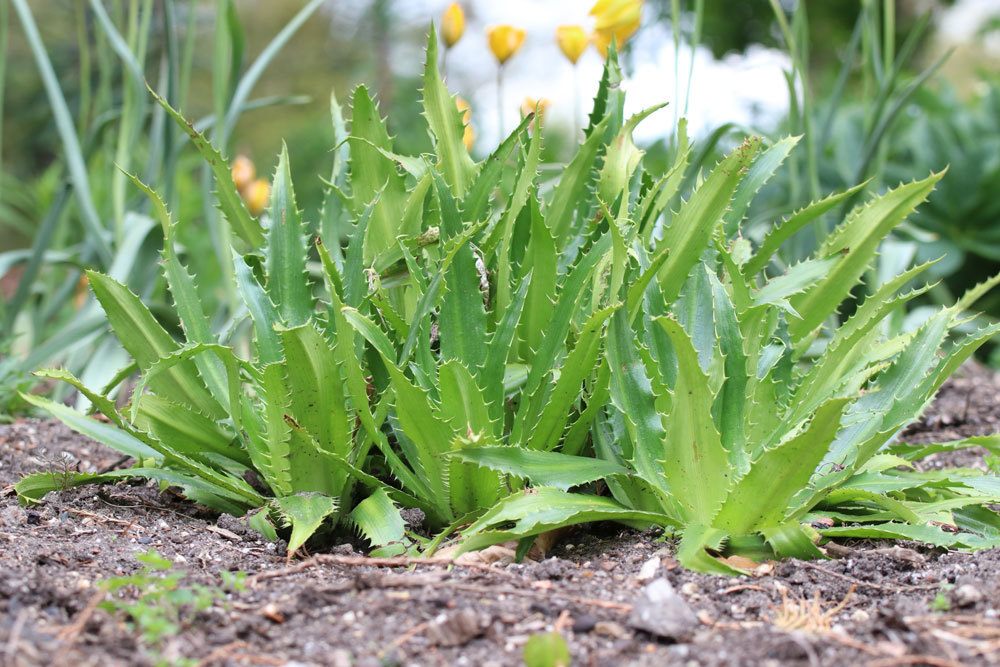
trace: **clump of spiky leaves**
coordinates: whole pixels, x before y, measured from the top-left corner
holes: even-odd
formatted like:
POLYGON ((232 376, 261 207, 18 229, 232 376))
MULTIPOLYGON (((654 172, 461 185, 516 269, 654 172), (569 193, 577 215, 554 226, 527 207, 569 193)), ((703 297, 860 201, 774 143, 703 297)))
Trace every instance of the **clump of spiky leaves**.
MULTIPOLYGON (((366 204, 347 249, 370 271, 360 304, 332 304, 339 335, 367 343, 366 368, 379 399, 378 418, 371 431, 387 470, 435 530, 470 521, 523 483, 509 475, 462 461, 457 455, 466 448, 503 445, 540 457, 557 450, 580 451, 590 418, 578 409, 590 394, 584 383, 594 372, 606 323, 619 305, 592 286, 601 283, 610 257, 611 238, 582 224, 593 209, 591 175, 604 134, 589 140, 557 185, 551 202, 541 201, 538 182, 541 136, 528 117, 483 163, 474 163, 463 144, 461 114, 437 73, 436 40, 430 35, 423 87, 424 110, 435 154, 417 157, 394 154, 390 137, 363 87, 355 93, 353 126, 350 134, 352 194, 356 208, 366 204)), ((323 261, 331 285, 339 279, 335 261, 323 261)), ((595 132, 603 132, 609 121, 603 112, 595 132)), ((353 270, 344 269, 343 280, 357 279, 353 270)))
MULTIPOLYGON (((271 535, 275 524, 291 525, 290 550, 296 550, 328 517, 339 518, 352 495, 352 487, 359 478, 375 489, 382 485, 362 477, 355 467, 365 459, 366 443, 353 433, 358 410, 344 395, 340 356, 343 352, 328 344, 328 324, 320 315, 306 271, 305 230, 290 181, 287 153, 281 152, 266 229, 246 212, 239 200, 220 195, 220 208, 231 221, 241 216, 242 240, 253 251, 233 257, 235 281, 250 319, 252 350, 249 360, 238 355, 239 342, 215 333, 198 299, 194 279, 179 259, 174 246, 174 223, 164 203, 154 191, 133 176, 132 182, 148 196, 164 230, 163 270, 186 340, 177 342, 162 327, 138 297, 111 277, 91 271, 89 281, 115 335, 134 360, 103 392, 94 392, 64 371, 45 371, 40 374, 67 382, 82 392, 109 423, 102 423, 37 395, 24 397, 78 431, 137 459, 137 467, 99 475, 52 476, 45 472, 25 478, 15 487, 24 499, 37 499, 53 488, 132 476, 148 477, 181 488, 188 497, 214 509, 239 515, 260 507, 268 510, 255 515, 254 525, 271 535), (140 374, 127 406, 119 411, 109 393, 136 370, 140 374)), ((196 146, 216 160, 222 158, 195 132, 196 146)), ((224 168, 218 181, 221 192, 232 185, 224 168)))
MULTIPOLYGON (((190 137, 215 174, 217 203, 231 230, 233 291, 241 296, 246 315, 222 335, 213 330, 197 299, 194 280, 175 252, 171 215, 154 191, 134 178, 133 183, 148 195, 165 231, 163 268, 186 339, 173 340, 134 293, 105 275, 91 274, 91 283, 114 331, 135 362, 99 393, 61 371, 47 373, 76 386, 111 423, 102 423, 39 397, 28 398, 73 428, 137 459, 139 466, 105 475, 31 475, 16 486, 23 499, 36 500, 53 488, 141 475, 182 488, 189 497, 221 511, 239 514, 261 507, 254 524, 266 534, 290 523, 293 550, 319 528, 344 519, 377 545, 404 539, 398 505, 422 509, 433 530, 472 520, 524 482, 462 461, 453 454, 467 447, 505 444, 543 457, 556 449, 579 452, 596 409, 583 410, 608 319, 619 306, 616 292, 602 287, 610 270, 612 238, 594 222, 596 164, 621 113, 606 77, 588 139, 545 203, 539 195, 541 133, 529 131, 529 117, 484 162, 476 163, 463 145, 461 116, 437 72, 435 35, 430 35, 422 98, 434 154, 408 157, 395 153, 386 127, 364 86, 355 91, 349 134, 334 104, 334 128, 339 144, 315 250, 306 240, 309 228, 296 207, 286 153, 281 154, 267 218, 256 221, 241 204, 219 151, 161 98, 156 99, 190 137), (111 392, 135 371, 140 375, 125 410, 116 409, 111 392), (369 497, 354 508, 359 484, 369 497)), ((599 468, 574 479, 583 483, 601 476, 599 468)))
MULTIPOLYGON (((761 152, 759 140, 750 139, 723 160, 675 213, 657 221, 652 233, 645 236, 645 196, 603 200, 626 278, 620 283, 620 298, 636 305, 613 314, 608 330, 606 366, 602 366, 594 393, 608 396, 593 422, 592 441, 596 459, 619 467, 606 478, 612 499, 569 492, 561 473, 577 463, 554 454, 545 462, 529 461, 505 447, 464 450, 462 460, 524 476, 538 486, 504 500, 464 531, 464 550, 525 537, 570 524, 602 518, 655 523, 680 536, 679 559, 687 567, 726 574, 737 570, 713 556, 738 555, 754 558, 820 556, 819 539, 840 536, 913 539, 944 546, 976 548, 1000 544, 1000 516, 983 505, 1000 501, 999 480, 971 470, 921 472, 911 462, 939 447, 908 448, 894 443, 898 433, 921 414, 945 379, 1000 327, 990 326, 950 339, 949 334, 973 319, 965 313, 997 280, 976 287, 952 307, 941 307, 917 329, 899 333, 886 326, 886 317, 927 288, 906 289, 929 265, 917 266, 876 286, 859 302, 850 298, 875 257, 881 240, 931 192, 941 173, 888 192, 855 209, 808 260, 780 271, 771 266, 773 255, 785 240, 852 194, 848 191, 815 203, 776 226, 757 249, 738 236, 738 224, 755 190, 773 173, 795 140, 783 140, 761 152), (642 299, 628 299, 637 284, 642 286, 642 299), (853 314, 843 319, 837 309, 850 304, 853 314), (655 276, 646 286, 640 281, 653 267, 655 276)), ((998 446, 996 437, 947 446, 998 446)))
POLYGON ((553 184, 540 178, 541 137, 528 118, 486 160, 476 163, 462 144, 462 118, 436 70, 436 39, 430 35, 422 98, 434 152, 418 156, 400 155, 365 88, 354 94, 350 133, 333 105, 338 149, 314 252, 295 202, 284 153, 276 175, 270 214, 263 224, 243 210, 216 150, 188 125, 183 126, 216 173, 219 207, 232 228, 234 288, 246 305, 250 355, 237 327, 223 337, 213 332, 194 295, 193 280, 173 252, 169 214, 147 187, 167 235, 163 266, 187 340, 175 342, 129 290, 97 273, 90 280, 113 328, 132 357, 140 379, 125 410, 66 375, 112 423, 107 425, 38 398, 30 399, 75 428, 140 460, 139 467, 102 476, 32 475, 16 487, 28 499, 60 486, 137 475, 158 479, 217 509, 237 513, 264 506, 255 523, 265 533, 290 522, 292 549, 321 527, 345 519, 376 545, 406 540, 398 506, 420 508, 441 536, 466 523, 464 549, 533 536, 558 526, 602 519, 665 526, 682 534, 681 559, 688 567, 730 571, 709 553, 816 556, 810 521, 823 517, 826 535, 895 536, 974 548, 996 541, 1000 520, 981 506, 998 498, 995 480, 968 471, 928 474, 905 469, 921 453, 884 446, 925 407, 942 381, 994 330, 947 341, 986 284, 913 331, 890 334, 884 318, 915 294, 903 291, 926 267, 917 267, 875 288, 860 304, 851 298, 883 238, 927 195, 940 175, 890 191, 854 211, 807 261, 784 269, 772 258, 785 241, 853 194, 833 195, 788 218, 754 249, 738 232, 751 199, 795 146, 792 138, 768 146, 751 138, 718 165, 685 201, 676 202, 690 153, 682 125, 673 165, 663 174, 647 173, 631 132, 654 108, 625 120, 617 59, 610 54, 583 143, 553 184), (568 492, 603 478, 612 497, 568 492), (943 532, 935 523, 956 524, 958 532, 943 532), (840 323, 842 303, 855 311, 840 323))

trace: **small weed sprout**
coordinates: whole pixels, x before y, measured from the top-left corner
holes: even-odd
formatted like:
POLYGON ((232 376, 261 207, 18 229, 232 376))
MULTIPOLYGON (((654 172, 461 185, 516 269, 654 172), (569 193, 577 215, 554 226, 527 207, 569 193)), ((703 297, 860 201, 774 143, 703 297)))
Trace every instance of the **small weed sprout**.
POLYGON ((224 598, 227 592, 238 592, 244 589, 245 572, 221 572, 222 586, 209 586, 187 582, 187 573, 174 569, 174 563, 154 550, 136 554, 136 560, 142 565, 135 574, 107 579, 100 584, 108 595, 99 607, 113 616, 125 616, 127 627, 138 635, 141 645, 150 652, 158 665, 188 665, 196 662, 182 659, 169 659, 162 656, 166 641, 178 634, 198 613, 206 610, 224 598))

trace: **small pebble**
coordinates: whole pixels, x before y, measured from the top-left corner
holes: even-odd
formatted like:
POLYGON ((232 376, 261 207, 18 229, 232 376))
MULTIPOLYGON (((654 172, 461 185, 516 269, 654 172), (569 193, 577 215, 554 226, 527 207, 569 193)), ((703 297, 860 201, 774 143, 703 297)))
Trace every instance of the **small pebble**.
POLYGON ((952 595, 955 605, 959 607, 971 607, 982 600, 983 596, 980 590, 971 584, 964 584, 957 587, 954 591, 952 595))

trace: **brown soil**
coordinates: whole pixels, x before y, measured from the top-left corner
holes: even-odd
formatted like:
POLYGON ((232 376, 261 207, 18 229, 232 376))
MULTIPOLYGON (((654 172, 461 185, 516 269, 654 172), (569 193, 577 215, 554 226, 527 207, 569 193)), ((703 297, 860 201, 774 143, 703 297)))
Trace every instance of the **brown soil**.
MULTIPOLYGON (((525 641, 532 635, 558 628, 567 639, 575 665, 903 665, 988 665, 1000 659, 1000 549, 973 554, 950 553, 905 543, 854 543, 843 545, 829 562, 783 562, 756 577, 724 578, 687 573, 673 560, 671 544, 609 524, 569 534, 542 562, 451 568, 390 562, 372 564, 347 544, 310 559, 286 564, 281 545, 267 544, 236 519, 214 516, 148 484, 126 483, 55 493, 39 508, 22 509, 9 488, 0 491, 0 665, 155 665, 156 657, 122 617, 96 608, 99 580, 136 571, 135 554, 154 548, 187 572, 188 582, 217 585, 224 570, 248 573, 246 590, 230 594, 202 613, 186 615, 184 630, 157 649, 161 659, 212 665, 518 665, 525 641), (681 641, 661 639, 630 626, 630 608, 644 587, 638 572, 656 567, 697 614, 700 625, 681 641)), ((23 421, 0 429, 0 490, 27 472, 64 464, 91 471, 116 464, 116 454, 46 421, 23 421)), ((911 441, 941 440, 1000 430, 1000 381, 982 369, 969 369, 946 386, 930 414, 906 434, 911 441)), ((983 465, 977 454, 963 454, 931 464, 983 465)))

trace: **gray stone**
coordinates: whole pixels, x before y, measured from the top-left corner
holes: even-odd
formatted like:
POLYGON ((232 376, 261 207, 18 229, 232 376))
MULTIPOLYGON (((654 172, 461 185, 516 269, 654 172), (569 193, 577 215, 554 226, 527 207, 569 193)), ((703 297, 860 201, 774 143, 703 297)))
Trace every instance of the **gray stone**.
POLYGON ((444 646, 461 646, 484 633, 491 621, 488 615, 478 613, 472 609, 466 608, 447 613, 440 614, 431 622, 426 634, 433 644, 444 646))
POLYGON ((689 639, 699 624, 697 617, 683 597, 676 592, 668 580, 664 578, 657 578, 645 587, 633 605, 633 610, 629 619, 629 626, 662 637, 681 641, 689 639))
POLYGON ((952 595, 955 605, 960 608, 973 606, 983 599, 983 594, 977 587, 971 584, 962 584, 955 589, 952 595))

